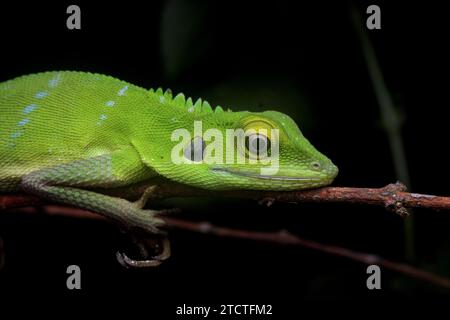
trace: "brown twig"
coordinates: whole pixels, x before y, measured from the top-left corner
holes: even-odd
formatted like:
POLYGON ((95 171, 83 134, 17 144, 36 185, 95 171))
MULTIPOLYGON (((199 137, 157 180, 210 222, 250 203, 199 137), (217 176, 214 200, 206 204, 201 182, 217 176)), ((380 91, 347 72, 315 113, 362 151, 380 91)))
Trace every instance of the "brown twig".
MULTIPOLYGON (((450 210, 450 197, 445 197, 413 193, 406 192, 405 186, 398 182, 381 188, 326 187, 318 189, 301 191, 278 192, 264 191, 212 191, 200 189, 174 183, 165 183, 161 184, 157 187, 149 198, 150 200, 179 197, 219 197, 251 199, 256 200, 263 204, 271 205, 275 201, 293 203, 305 202, 326 203, 350 203, 381 206, 403 217, 408 216, 408 208, 425 208, 437 210, 444 209, 450 210)), ((42 203, 37 197, 17 194, 12 194, 0 196, 0 209, 5 208, 20 207, 42 203)), ((110 190, 106 193, 129 199, 134 199, 148 187, 150 183, 145 183, 126 189, 120 189, 110 190)))
MULTIPOLYGON (((194 232, 217 236, 265 242, 273 243, 283 245, 293 245, 307 248, 328 254, 345 258, 365 264, 370 265, 376 264, 381 267, 398 272, 406 276, 425 281, 438 286, 450 289, 450 279, 436 275, 430 272, 402 263, 389 260, 374 254, 365 253, 351 250, 347 248, 325 244, 293 235, 287 231, 271 232, 263 232, 235 229, 224 227, 215 226, 208 222, 193 222, 171 217, 163 217, 168 226, 174 228, 194 232)), ((52 215, 52 214, 80 218, 88 218, 106 220, 104 217, 84 210, 57 206, 46 206, 44 213, 52 215)))
MULTIPOLYGON (((150 200, 175 197, 198 197, 213 196, 252 199, 257 200, 262 204, 270 205, 275 201, 294 203, 302 202, 331 203, 351 203, 381 206, 404 217, 408 215, 407 209, 415 207, 434 209, 450 209, 450 198, 428 195, 408 193, 404 185, 400 183, 390 184, 381 188, 366 188, 328 187, 314 190, 283 192, 251 191, 232 191, 216 192, 194 188, 174 183, 162 183, 156 188, 151 196, 150 200)), ((169 226, 191 231, 211 234, 220 236, 262 241, 281 244, 296 245, 343 257, 366 264, 376 264, 391 270, 444 287, 450 288, 450 280, 402 263, 390 261, 376 255, 359 252, 336 246, 323 244, 295 236, 287 232, 261 232, 233 229, 214 226, 206 222, 193 222, 172 218, 164 217, 169 226)), ((18 194, 0 195, 0 209, 46 204, 38 198, 33 196, 18 194)), ((148 187, 148 182, 125 189, 111 190, 107 193, 129 199, 134 199, 148 187)), ((46 212, 50 214, 63 214, 80 217, 92 217, 101 218, 101 216, 90 214, 83 210, 48 206, 46 212)))
POLYGON ((193 222, 170 218, 164 218, 169 225, 180 229, 209 234, 217 236, 243 239, 261 241, 286 245, 294 245, 304 247, 337 256, 343 257, 369 265, 377 265, 403 274, 410 277, 421 280, 450 289, 450 279, 445 278, 409 265, 397 262, 391 261, 377 255, 354 251, 349 249, 333 245, 329 245, 298 237, 286 231, 274 232, 260 232, 234 229, 215 226, 207 222, 193 222))

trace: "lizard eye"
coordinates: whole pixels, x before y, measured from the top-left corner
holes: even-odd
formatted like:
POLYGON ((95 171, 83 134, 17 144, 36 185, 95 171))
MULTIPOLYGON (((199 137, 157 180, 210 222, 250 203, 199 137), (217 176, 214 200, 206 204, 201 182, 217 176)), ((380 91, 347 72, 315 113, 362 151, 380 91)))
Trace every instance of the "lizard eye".
POLYGON ((190 161, 197 162, 202 161, 204 157, 204 151, 206 147, 205 143, 201 137, 194 137, 189 144, 184 150, 184 157, 190 160, 190 161))
POLYGON ((262 134, 252 134, 248 136, 247 136, 245 140, 245 142, 246 150, 252 155, 258 158, 263 158, 267 156, 270 150, 271 143, 269 138, 262 134))

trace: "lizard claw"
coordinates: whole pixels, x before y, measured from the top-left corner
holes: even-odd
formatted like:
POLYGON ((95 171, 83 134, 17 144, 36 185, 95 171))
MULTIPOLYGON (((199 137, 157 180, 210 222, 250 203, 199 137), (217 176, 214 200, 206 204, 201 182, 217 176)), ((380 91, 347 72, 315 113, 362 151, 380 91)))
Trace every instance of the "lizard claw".
MULTIPOLYGON (((157 255, 149 259, 137 260, 133 259, 129 257, 124 253, 119 251, 116 252, 116 257, 118 261, 123 267, 128 268, 143 268, 154 267, 159 266, 162 262, 170 257, 171 253, 170 246, 170 242, 167 237, 164 237, 158 246, 161 246, 160 253, 157 255)), ((144 246, 142 242, 137 243, 134 238, 134 242, 139 246, 140 252, 143 256, 148 256, 148 252, 146 247, 144 246)))
POLYGON ((140 256, 145 258, 141 260, 136 260, 131 258, 126 254, 120 251, 116 251, 116 258, 121 265, 127 268, 143 268, 159 266, 162 262, 170 257, 170 243, 166 235, 166 231, 159 228, 165 225, 164 221, 157 216, 178 212, 181 210, 177 208, 172 209, 156 210, 148 210, 138 209, 135 211, 137 216, 141 217, 134 225, 122 226, 121 231, 125 234, 130 235, 133 243, 135 244, 139 251, 140 256), (149 234, 159 237, 160 240, 157 245, 149 246, 142 238, 149 234), (152 256, 149 252, 154 252, 156 247, 160 247, 155 250, 160 252, 157 256, 152 256), (151 247, 151 251, 147 249, 151 247))

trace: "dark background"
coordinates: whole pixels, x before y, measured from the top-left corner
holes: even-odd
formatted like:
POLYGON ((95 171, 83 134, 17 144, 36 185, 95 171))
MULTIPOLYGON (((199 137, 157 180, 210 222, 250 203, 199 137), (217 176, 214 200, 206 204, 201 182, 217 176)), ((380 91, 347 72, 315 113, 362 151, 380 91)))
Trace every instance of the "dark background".
MULTIPOLYGON (((76 2, 81 8, 82 30, 67 30, 66 25, 68 2, 49 4, 2 4, 0 8, 0 81, 31 73, 50 70, 81 70, 107 74, 147 88, 161 86, 237 110, 255 110, 276 109, 292 115, 311 142, 341 168, 335 186, 380 187, 397 180, 388 140, 356 30, 348 13, 353 6, 366 18, 365 10, 370 3, 381 6, 381 30, 366 30, 364 21, 359 27, 368 32, 397 111, 403 121, 402 133, 413 192, 449 195, 448 116, 448 17, 440 2, 414 5, 407 1, 373 2, 357 1, 287 2, 252 3, 172 0, 162 1, 107 3, 76 2)), ((372 303, 416 300, 421 302, 446 301, 450 292, 382 268, 382 290, 366 289, 366 265, 300 247, 286 247, 171 230, 173 254, 168 262, 152 270, 126 270, 116 263, 114 254, 124 240, 115 227, 103 222, 62 217, 30 215, 14 211, 0 216, 0 234, 4 243, 6 264, 0 272, 0 293, 10 296, 30 294, 33 298, 53 295, 64 298, 113 296, 123 300, 141 298, 146 303, 137 305, 149 315, 159 312, 166 317, 173 316, 178 305, 247 304, 274 304, 274 314, 301 314, 300 306, 342 301, 372 303), (66 266, 78 264, 82 271, 82 291, 74 292, 66 289, 66 266)), ((249 201, 207 199, 203 201, 184 201, 181 217, 244 229, 267 231, 287 230, 302 237, 379 255, 392 260, 405 262, 403 220, 381 208, 349 205, 293 205, 276 203, 270 209, 249 201)), ((450 278, 450 214, 428 210, 414 210, 415 258, 411 264, 450 278)))

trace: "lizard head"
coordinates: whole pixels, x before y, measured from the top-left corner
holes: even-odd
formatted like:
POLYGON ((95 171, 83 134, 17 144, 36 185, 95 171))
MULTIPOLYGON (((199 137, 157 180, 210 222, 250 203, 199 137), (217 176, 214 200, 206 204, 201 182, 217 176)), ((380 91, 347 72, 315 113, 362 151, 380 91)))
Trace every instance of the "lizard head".
POLYGON ((181 122, 187 126, 183 128, 177 128, 171 132, 169 147, 166 151, 170 156, 171 161, 152 162, 151 166, 161 175, 175 181, 202 188, 221 190, 232 189, 284 190, 309 189, 327 185, 331 183, 338 173, 338 169, 326 156, 321 153, 305 138, 296 124, 290 117, 282 113, 274 111, 268 111, 259 113, 243 112, 215 112, 192 114, 181 122))

